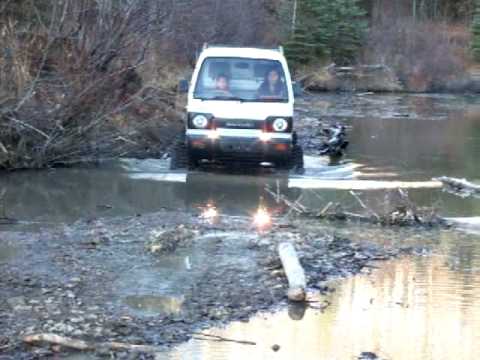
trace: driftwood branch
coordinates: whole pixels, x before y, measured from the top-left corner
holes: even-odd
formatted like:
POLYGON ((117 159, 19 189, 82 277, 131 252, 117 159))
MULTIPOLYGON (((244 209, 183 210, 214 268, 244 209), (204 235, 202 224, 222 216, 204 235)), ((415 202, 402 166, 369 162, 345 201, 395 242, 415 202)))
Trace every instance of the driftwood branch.
POLYGON ((355 198, 362 208, 372 215, 377 221, 380 221, 380 219, 379 215, 374 212, 371 208, 368 208, 358 195, 358 194, 353 191, 350 191, 350 194, 355 198))
POLYGON ((2 142, 0 140, 0 151, 6 154, 8 154, 8 151, 2 142))
POLYGON ((268 193, 274 198, 277 203, 283 202, 284 203, 292 210, 299 214, 304 214, 308 212, 307 208, 300 203, 301 195, 295 202, 288 200, 288 198, 279 192, 278 188, 277 187, 277 191, 273 191, 268 185, 265 189, 267 193, 268 193))
POLYGON ((46 138, 48 140, 51 138, 44 132, 38 129, 32 125, 20 120, 10 117, 10 121, 11 121, 18 124, 35 132, 46 138))
POLYGON ((473 195, 476 196, 480 195, 480 185, 470 182, 465 179, 451 178, 446 176, 434 179, 435 180, 442 182, 445 188, 456 194, 463 196, 469 196, 473 195))
POLYGON ((138 345, 116 342, 95 343, 71 338, 48 333, 38 334, 24 336, 23 341, 28 344, 46 343, 54 345, 58 345, 77 350, 84 351, 93 351, 99 349, 109 349, 119 351, 128 351, 146 353, 156 353, 162 351, 162 349, 158 347, 145 345, 138 345))
MULTIPOLYGON (((107 349, 115 351, 126 351, 142 353, 147 353, 154 354, 165 350, 159 347, 146 345, 137 345, 118 342, 105 342, 97 343, 85 341, 48 333, 47 333, 24 336, 23 340, 25 343, 33 345, 43 343, 54 345, 59 345, 68 348, 80 351, 95 351, 99 349, 107 349)), ((198 332, 200 333, 193 333, 194 337, 193 338, 197 340, 204 340, 220 342, 230 342, 245 345, 256 345, 256 343, 251 341, 237 340, 226 338, 221 336, 208 334, 198 332)))
POLYGON ((239 344, 244 345, 256 345, 256 343, 251 341, 240 340, 236 340, 227 338, 221 336, 203 333, 199 332, 201 333, 194 332, 193 335, 194 335, 193 339, 198 340, 205 340, 219 342, 230 342, 239 344))
POLYGON ((446 221, 450 224, 459 227, 459 228, 468 229, 479 231, 480 229, 480 217, 459 217, 455 218, 445 218, 446 221))
POLYGON ((356 191, 350 191, 350 193, 360 205, 364 212, 360 214, 349 211, 343 208, 341 204, 332 202, 328 202, 323 208, 317 209, 312 209, 308 208, 301 203, 301 197, 295 201, 291 201, 285 196, 273 191, 267 186, 266 191, 278 201, 285 203, 290 209, 289 214, 292 210, 298 215, 318 219, 334 221, 353 221, 390 226, 398 225, 399 226, 448 226, 448 222, 438 216, 434 208, 423 207, 419 208, 409 199, 408 192, 402 189, 396 189, 399 196, 399 202, 396 207, 389 211, 380 214, 369 208, 356 191))
POLYGON ((327 212, 334 204, 333 202, 329 202, 317 215, 319 217, 324 217, 327 212))

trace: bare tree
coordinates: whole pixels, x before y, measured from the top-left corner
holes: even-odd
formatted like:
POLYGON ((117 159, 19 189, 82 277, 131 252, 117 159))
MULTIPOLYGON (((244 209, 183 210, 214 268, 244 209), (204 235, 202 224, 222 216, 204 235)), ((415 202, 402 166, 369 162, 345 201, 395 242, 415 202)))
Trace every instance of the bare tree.
MULTIPOLYGON (((167 113, 173 103, 172 82, 168 77, 173 63, 193 64, 196 53, 204 42, 244 45, 260 45, 265 42, 267 32, 275 32, 268 21, 266 4, 270 1, 242 0, 14 0, 2 0, 0 4, 0 40, 4 46, 0 51, 0 104, 4 104, 0 111, 0 168, 39 167, 66 163, 103 156, 119 156, 136 147, 145 148, 145 138, 139 138, 138 134, 143 125, 139 119, 156 118, 157 124, 148 128, 160 127, 159 112, 167 113)), ((165 115, 161 122, 169 121, 165 115)))

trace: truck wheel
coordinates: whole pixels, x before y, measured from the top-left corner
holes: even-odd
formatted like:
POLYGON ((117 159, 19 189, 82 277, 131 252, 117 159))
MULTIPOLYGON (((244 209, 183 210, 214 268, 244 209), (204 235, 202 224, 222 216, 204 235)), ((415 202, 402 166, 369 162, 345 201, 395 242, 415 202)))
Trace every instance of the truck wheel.
POLYGON ((177 138, 173 147, 171 154, 170 170, 185 169, 189 170, 196 168, 196 161, 190 158, 186 144, 185 140, 185 136, 183 134, 177 138))
POLYGON ((276 167, 279 169, 289 170, 293 170, 297 173, 303 173, 304 164, 303 155, 303 150, 301 146, 299 145, 293 145, 292 150, 290 157, 280 162, 276 162, 276 167))
POLYGON ((303 173, 304 171, 304 159, 303 148, 299 145, 294 145, 293 150, 292 148, 291 169, 292 169, 297 173, 303 173))

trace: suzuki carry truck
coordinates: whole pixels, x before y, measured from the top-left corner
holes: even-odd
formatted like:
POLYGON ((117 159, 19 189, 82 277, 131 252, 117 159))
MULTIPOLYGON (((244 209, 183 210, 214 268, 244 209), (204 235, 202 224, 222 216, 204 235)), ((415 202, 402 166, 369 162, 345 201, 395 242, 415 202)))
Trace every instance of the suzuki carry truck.
POLYGON ((297 141, 294 125, 294 94, 289 69, 282 49, 245 48, 205 45, 199 57, 189 84, 185 81, 180 82, 180 90, 188 91, 188 101, 186 109, 185 133, 172 155, 172 168, 186 166, 193 168, 205 163, 215 163, 228 164, 234 162, 249 163, 254 165, 293 169, 303 169, 303 151, 297 141))

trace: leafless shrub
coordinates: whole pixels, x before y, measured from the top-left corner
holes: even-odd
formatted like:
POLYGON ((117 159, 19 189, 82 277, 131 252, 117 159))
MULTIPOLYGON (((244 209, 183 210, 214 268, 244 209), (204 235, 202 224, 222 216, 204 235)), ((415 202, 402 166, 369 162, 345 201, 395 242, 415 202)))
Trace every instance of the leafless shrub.
POLYGON ((174 87, 179 74, 178 68, 172 69, 171 63, 192 64, 196 53, 204 42, 239 44, 261 44, 263 37, 258 35, 269 25, 264 16, 268 8, 263 2, 228 0, 158 0, 51 0, 0 1, 0 42, 4 46, 0 50, 0 168, 42 167, 68 163, 105 156, 121 156, 133 151, 138 153, 163 141, 161 131, 178 118, 171 110, 174 106, 174 87))
POLYGON ((468 46, 468 34, 463 27, 430 22, 418 22, 405 18, 401 18, 394 22, 382 23, 372 26, 369 42, 365 50, 365 62, 386 64, 394 69, 402 82, 406 85, 407 89, 414 91, 454 90, 465 85, 467 60, 465 50, 468 46))
MULTIPOLYGON (((433 227, 448 227, 446 220, 439 216, 437 209, 430 207, 419 207, 411 200, 407 191, 400 189, 393 191, 386 191, 384 196, 385 198, 383 209, 378 209, 378 206, 372 206, 358 192, 350 191, 352 198, 357 205, 357 209, 352 209, 352 204, 329 202, 322 207, 314 209, 309 208, 302 203, 302 199, 303 195, 295 201, 290 201, 286 196, 267 187, 266 190, 278 203, 283 203, 290 209, 289 213, 292 212, 297 215, 323 220, 338 221, 355 221, 386 226, 410 226, 433 227)), ((317 196, 314 191, 313 195, 317 196)))
POLYGON ((88 0, 77 1, 67 0, 53 3, 48 19, 49 23, 31 30, 20 26, 11 19, 0 29, 1 42, 6 44, 7 51, 0 59, 0 75, 2 82, 3 106, 0 113, 0 138, 1 148, 0 167, 10 168, 39 167, 68 163, 104 156, 117 156, 125 153, 137 144, 132 138, 138 126, 119 120, 131 116, 138 120, 154 114, 146 103, 155 96, 160 98, 156 105, 164 108, 172 104, 172 94, 165 91, 150 91, 137 71, 143 65, 152 34, 151 16, 144 1, 132 1, 121 4, 106 1, 99 4, 88 0), (108 3, 108 9, 103 8, 108 3))
POLYGON ((162 47, 172 54, 183 60, 188 59, 192 64, 196 54, 204 43, 209 43, 239 45, 270 45, 278 41, 276 26, 274 20, 277 16, 276 11, 278 5, 276 0, 267 0, 263 1, 251 0, 183 0, 170 2, 164 1, 163 7, 168 13, 160 40, 162 47))

